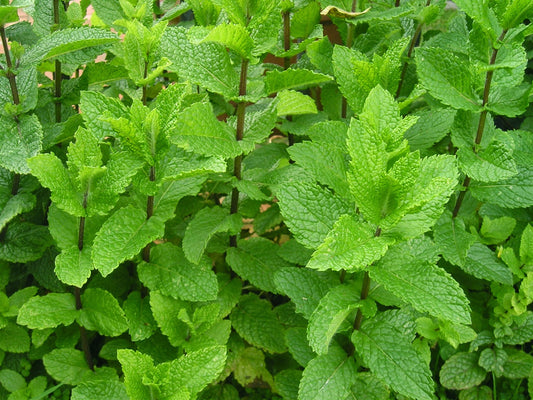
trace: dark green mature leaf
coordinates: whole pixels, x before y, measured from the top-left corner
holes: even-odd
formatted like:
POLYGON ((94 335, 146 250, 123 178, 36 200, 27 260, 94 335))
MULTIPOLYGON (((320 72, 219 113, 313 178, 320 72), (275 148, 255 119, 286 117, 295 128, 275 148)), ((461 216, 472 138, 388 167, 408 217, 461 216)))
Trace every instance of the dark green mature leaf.
POLYGON ((362 372, 357 374, 356 378, 350 390, 350 394, 346 399, 353 400, 388 400, 390 397, 390 392, 388 388, 384 383, 369 372, 362 372))
POLYGON ((473 179, 483 182, 495 182, 510 178, 517 174, 517 167, 512 155, 512 149, 504 143, 494 139, 486 148, 476 153, 469 147, 460 148, 457 153, 459 165, 466 174, 473 179))
POLYGON ((479 385, 485 378, 487 371, 478 365, 478 354, 474 353, 468 353, 460 352, 447 359, 440 371, 440 382, 445 388, 460 390, 465 389, 479 385))
POLYGON ((479 243, 475 243, 469 248, 464 265, 459 265, 464 271, 478 278, 501 283, 508 285, 512 285, 512 274, 509 268, 498 259, 494 253, 488 247, 479 243))
POLYGON ((241 217, 236 214, 230 215, 229 210, 224 208, 218 207, 208 208, 206 207, 197 213, 188 225, 185 234, 183 241, 183 251, 188 260, 193 263, 198 263, 204 252, 210 239, 217 233, 228 232, 235 234, 239 232, 241 227, 241 217))
POLYGON ((278 289, 289 297, 296 304, 296 311, 304 315, 304 317, 309 318, 321 300, 336 283, 326 275, 321 274, 315 271, 303 268, 282 268, 274 274, 274 281, 278 289))
POLYGON ((127 349, 121 349, 117 351, 117 358, 121 364, 124 375, 124 381, 126 388, 126 392, 131 400, 143 400, 151 397, 152 388, 143 383, 143 376, 148 376, 152 374, 154 369, 154 364, 153 360, 149 355, 127 349))
POLYGON ((66 284, 75 286, 81 288, 86 282, 90 276, 93 266, 91 258, 91 247, 86 246, 80 251, 78 245, 72 245, 71 247, 63 249, 63 251, 55 258, 55 272, 59 280, 66 284))
POLYGON ((350 199, 351 195, 346 178, 346 163, 344 153, 337 147, 329 144, 309 142, 305 142, 295 144, 289 148, 289 153, 295 162, 313 174, 317 181, 328 186, 332 189, 340 196, 346 199, 350 199))
POLYGON ((83 381, 93 373, 88 366, 82 351, 70 348, 61 348, 53 350, 49 353, 43 356, 43 362, 48 374, 58 381, 65 384, 75 385, 83 381))
POLYGON ((286 351, 286 347, 284 343, 279 340, 280 336, 284 331, 283 327, 272 310, 270 302, 260 299, 255 293, 242 296, 236 308, 233 311, 230 318, 233 326, 237 333, 248 342, 256 346, 272 353, 282 353, 286 351))
POLYGON ((103 380, 101 381, 91 381, 82 383, 73 388, 72 393, 71 400, 129 400, 124 383, 117 380, 103 380))
POLYGON ((96 331, 105 336, 118 336, 129 328, 124 312, 116 299, 112 294, 105 290, 97 288, 90 288, 85 290, 81 297, 82 307, 78 318, 78 322, 87 329, 96 331))
POLYGON ((170 343, 175 347, 183 345, 189 334, 190 328, 181 318, 181 314, 182 310, 186 312, 188 306, 184 301, 175 299, 171 297, 165 296, 158 292, 152 292, 150 295, 150 305, 152 310, 153 316, 161 330, 162 333, 168 337, 170 343))
POLYGON ((439 318, 458 323, 471 324, 469 302, 460 286, 446 271, 430 262, 409 258, 402 259, 385 257, 382 261, 373 266, 369 271, 370 277, 380 284, 391 293, 410 304, 416 309, 422 312, 427 312, 439 318))
POLYGON ((218 289, 218 285, 216 277, 214 273, 211 269, 209 263, 202 259, 198 259, 197 263, 192 263, 187 260, 182 249, 170 243, 163 243, 151 249, 150 259, 149 263, 142 262, 138 267, 139 279, 152 291, 158 291, 165 295, 178 299, 190 301, 207 301, 216 299, 218 289))
POLYGON ((466 262, 468 251, 471 245, 476 241, 476 237, 466 231, 464 221, 458 218, 453 218, 450 212, 446 211, 435 225, 434 232, 434 239, 436 244, 439 248, 444 258, 452 264, 460 266, 466 262))
POLYGON ((200 102, 192 105, 180 113, 173 119, 172 132, 170 135, 170 140, 177 145, 187 150, 191 150, 196 153, 208 156, 219 156, 225 158, 232 158, 240 154, 242 151, 235 138, 235 133, 228 125, 218 121, 213 112, 212 104, 204 102, 200 102))
POLYGON ((172 393, 184 387, 194 396, 208 385, 217 379, 222 372, 226 362, 226 348, 223 346, 212 346, 196 351, 192 351, 185 355, 170 363, 168 373, 169 379, 164 383, 167 385, 166 389, 168 393, 172 393))
MULTIPOLYGON (((19 100, 19 104, 16 105, 17 114, 26 113, 36 107, 38 99, 38 89, 37 70, 33 67, 31 67, 18 69, 15 79, 19 100)), ((4 76, 0 78, 0 99, 5 104, 3 108, 4 112, 8 111, 8 105, 15 105, 11 86, 7 77, 4 76)))
POLYGON ((286 89, 300 89, 318 85, 333 80, 330 76, 314 72, 310 70, 302 69, 288 69, 283 71, 274 70, 267 73, 265 79, 266 90, 269 95, 286 89))
POLYGON ((99 28, 85 27, 70 28, 59 30, 43 38, 34 46, 27 51, 22 58, 21 62, 25 65, 30 65, 37 64, 45 60, 89 47, 114 43, 119 40, 118 36, 110 31, 99 28))
POLYGON ((444 138, 449 133, 456 114, 456 110, 445 108, 439 108, 435 109, 428 109, 413 113, 418 117, 417 122, 405 132, 405 138, 408 140, 411 150, 422 150, 427 149, 444 138))
POLYGON ((43 186, 51 190, 51 199, 56 206, 69 214, 79 217, 86 216, 86 211, 83 206, 83 196, 78 191, 75 184, 72 180, 60 159, 52 153, 47 154, 41 154, 28 160, 28 164, 33 175, 37 177, 43 186))
POLYGON ((161 40, 161 52, 173 62, 169 69, 176 72, 183 78, 214 92, 222 94, 230 98, 237 97, 239 77, 232 65, 228 54, 224 47, 218 44, 210 43, 192 44, 187 38, 187 32, 184 28, 178 27, 171 27, 166 30, 161 40))
POLYGON ((107 118, 119 118, 125 116, 127 113, 127 108, 117 99, 108 97, 101 93, 92 91, 82 91, 80 96, 80 107, 87 129, 99 140, 101 140, 108 136, 114 136, 115 132, 110 123, 105 120, 107 118))
POLYGON ((453 108, 474 111, 481 111, 479 100, 472 89, 472 75, 468 64, 451 51, 440 48, 418 48, 416 54, 417 69, 420 81, 425 88, 435 97, 444 103, 453 107, 453 108))
POLYGON ((132 341, 140 341, 148 338, 156 331, 156 323, 153 317, 150 309, 149 300, 147 297, 141 299, 141 293, 138 291, 132 291, 124 302, 123 305, 124 312, 129 326, 128 330, 131 337, 132 341))
POLYGON ((365 320, 360 330, 355 331, 352 338, 356 351, 361 357, 366 365, 375 375, 400 394, 422 400, 432 400, 434 385, 429 368, 418 351, 412 345, 406 336, 389 323, 377 320, 365 320))
POLYGON ((512 0, 507 7, 503 15, 498 15, 502 25, 503 29, 508 29, 513 28, 517 26, 522 23, 526 19, 531 19, 533 16, 533 5, 530 1, 526 0, 512 0))
POLYGON ((26 329, 14 323, 8 322, 6 326, 0 329, 0 350, 12 353, 27 353, 30 349, 30 337, 26 329))
POLYGON ((0 212, 0 231, 14 218, 18 215, 32 210, 35 205, 36 199, 34 195, 30 193, 20 193, 9 197, 9 199, 2 208, 0 212))
POLYGON ((342 215, 328 234, 324 241, 313 254, 307 265, 308 268, 320 270, 327 270, 331 269, 337 271, 343 270, 350 271, 354 271, 361 270, 382 257, 393 242, 390 238, 382 237, 376 237, 375 232, 373 227, 360 221, 349 215, 342 215))
POLYGON ((309 362, 304 370, 300 384, 298 398, 302 400, 321 400, 342 399, 346 398, 355 377, 357 371, 353 357, 348 357, 344 351, 335 345, 330 349, 328 353, 317 357, 309 362))
POLYGON ((37 225, 27 222, 23 222, 16 224, 12 224, 8 227, 4 237, 0 244, 0 260, 3 260, 16 263, 24 263, 39 259, 43 254, 53 243, 52 239, 46 226, 37 225))
POLYGON ((28 166, 27 159, 36 155, 41 151, 43 134, 40 122, 35 115, 22 115, 16 120, 11 117, 0 116, 0 122, 2 129, 0 132, 0 166, 17 173, 22 174, 30 173, 30 167, 28 166))
POLYGON ((318 111, 315 101, 309 96, 293 90, 281 90, 276 97, 278 101, 277 106, 277 112, 278 116, 291 115, 316 114, 318 111))
POLYGON ((69 293, 50 293, 44 296, 33 297, 21 307, 17 319, 17 323, 26 326, 31 329, 39 329, 54 328, 60 325, 69 325, 73 323, 80 312, 76 309, 76 304, 74 296, 69 293))
POLYGON ((293 327, 295 328, 290 328, 285 331, 285 341, 287 345, 289 351, 294 358, 301 366, 305 367, 310 361, 316 357, 316 355, 308 344, 306 328, 304 327, 293 327))
POLYGON ((237 247, 228 249, 226 256, 226 260, 233 270, 243 279, 247 280, 252 284, 260 289, 273 293, 279 293, 279 289, 275 286, 275 274, 282 268, 289 267, 290 263, 287 262, 277 254, 279 246, 271 241, 261 237, 253 237, 246 240, 240 240, 237 247))
POLYGON ((309 319, 308 332, 309 343, 312 349, 319 355, 327 354, 330 342, 343 322, 353 310, 361 307, 360 294, 353 283, 352 285, 342 285, 332 288, 321 300, 309 319))
POLYGON ((108 275, 121 264, 120 263, 134 256, 150 242, 162 236, 164 231, 164 222, 158 216, 153 216, 147 220, 145 211, 129 206, 117 211, 106 221, 96 236, 93 246, 92 255, 94 267, 99 270, 104 277, 108 275))
POLYGON ((349 205, 344 202, 341 198, 322 188, 315 184, 304 182, 292 182, 282 186, 278 189, 276 194, 279 200, 280 208, 286 223, 299 242, 310 248, 316 248, 321 244, 328 234, 339 217, 344 214, 348 214, 351 210, 349 205))

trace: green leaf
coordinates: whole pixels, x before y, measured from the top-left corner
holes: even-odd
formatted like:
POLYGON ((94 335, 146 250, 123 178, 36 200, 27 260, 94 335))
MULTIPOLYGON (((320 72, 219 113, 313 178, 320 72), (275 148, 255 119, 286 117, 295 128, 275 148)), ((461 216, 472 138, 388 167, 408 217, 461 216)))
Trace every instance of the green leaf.
POLYGON ((127 115, 127 108, 117 99, 108 97, 101 93, 92 91, 82 91, 80 95, 80 107, 87 129, 100 141, 109 136, 115 136, 115 131, 108 120, 111 118, 119 118, 127 115))
POLYGON ((304 315, 305 318, 309 318, 321 300, 336 283, 332 279, 327 279, 327 275, 321 274, 315 271, 303 268, 296 268, 283 268, 276 272, 274 276, 274 281, 278 289, 292 300, 296 306, 296 311, 304 315))
POLYGON ((78 384, 72 391, 71 400, 129 400, 124 383, 114 380, 108 380, 104 381, 94 381, 78 384))
POLYGON ((459 7, 464 12, 480 25, 493 41, 495 41, 500 32, 498 32, 499 28, 497 22, 494 12, 486 0, 459 0, 456 2, 459 7))
POLYGON ((2 241, 0 241, 0 260, 16 263, 25 263, 39 259, 43 254, 53 243, 52 239, 46 226, 36 225, 26 222, 21 222, 17 224, 12 224, 8 226, 2 241))
POLYGON ((163 294, 178 299, 190 301, 207 301, 216 299, 218 288, 217 278, 211 269, 211 265, 202 259, 198 259, 198 262, 192 263, 187 260, 182 249, 170 243, 164 243, 151 248, 150 263, 142 262, 138 267, 138 271, 139 279, 152 291, 159 291, 163 294))
POLYGON ((459 284, 443 269, 429 262, 410 258, 400 259, 386 258, 369 269, 370 277, 394 295, 405 301, 421 312, 427 312, 436 317, 458 323, 471 324, 469 302, 459 284))
POLYGON ((283 396, 283 399, 290 400, 298 400, 298 394, 299 384, 302 375, 302 371, 290 369, 286 369, 278 373, 275 377, 275 385, 276 389, 281 396, 283 396))
POLYGON ((432 399, 434 385, 429 368, 420 354, 411 344, 407 337, 393 326, 387 322, 375 320, 365 320, 359 331, 355 331, 352 338, 356 351, 361 357, 366 366, 379 378, 400 394, 418 399, 432 399))
POLYGON ((434 108, 412 113, 419 118, 414 125, 405 132, 405 137, 408 141, 412 151, 428 149, 441 140, 449 133, 457 111, 449 108, 434 108))
POLYGON ((252 50, 254 46, 254 42, 244 27, 240 25, 230 24, 220 24, 211 29, 205 38, 204 38, 199 42, 202 43, 211 42, 218 43, 234 51, 245 59, 250 59, 252 54, 252 50))
POLYGON ((228 232, 234 234, 239 232, 241 227, 241 217, 236 214, 230 215, 229 210, 219 207, 208 208, 206 207, 198 212, 187 226, 183 242, 183 251, 188 260, 193 263, 198 263, 204 252, 210 239, 217 233, 228 232))
POLYGON ((81 297, 82 307, 78 318, 78 322, 87 329, 99 332, 102 335, 114 337, 119 335, 128 329, 127 321, 124 312, 115 298, 112 294, 105 290, 97 288, 90 288, 85 290, 81 297))
POLYGON ((506 378, 515 379, 524 379, 528 377, 529 373, 533 367, 533 356, 523 351, 519 350, 509 349, 505 349, 508 355, 503 366, 503 374, 506 378))
POLYGON ((283 90, 294 89, 301 89, 316 86, 322 83, 328 82, 332 80, 330 76, 318 73, 305 69, 286 69, 288 70, 281 71, 275 70, 267 72, 265 79, 266 90, 268 94, 279 92, 283 90))
POLYGON ((4 26, 5 24, 13 22, 17 22, 19 20, 18 11, 18 7, 9 5, 3 5, 1 6, 0 7, 0 25, 4 26))
POLYGON ((77 28, 72 28, 62 29, 42 38, 37 44, 26 51, 21 60, 24 65, 33 65, 45 60, 89 47, 100 45, 113 44, 119 40, 118 36, 110 31, 98 28, 86 27, 81 27, 77 28))
POLYGON ((35 205, 36 199, 34 195, 30 193, 17 193, 16 195, 10 196, 8 201, 5 204, 0 212, 0 231, 14 218, 18 215, 31 211, 35 205))
POLYGON ((357 371, 353 357, 347 357, 346 353, 336 346, 331 348, 327 354, 321 355, 310 361, 305 368, 302 377, 299 388, 298 398, 302 400, 320 400, 343 399, 347 396, 354 379, 357 371))
POLYGON ((276 253, 280 247, 271 241, 261 237, 252 237, 246 240, 239 240, 237 247, 228 248, 226 255, 226 261, 230 266, 242 279, 247 280, 253 285, 262 290, 274 293, 279 293, 279 289, 276 286, 274 277, 277 272, 282 268, 291 266, 291 265, 278 255, 276 253))
POLYGON ((486 371, 493 372, 496 377, 501 377, 503 372, 503 366, 506 361, 508 357, 507 352, 503 349, 497 349, 485 348, 479 355, 478 365, 485 369, 486 371))
POLYGON ((498 115, 504 115, 512 118, 520 115, 524 113, 528 107, 531 84, 525 83, 517 86, 494 86, 490 92, 488 102, 486 106, 488 110, 498 115))
POLYGON ((10 369, 2 369, 0 372, 0 382, 5 389, 10 393, 26 388, 27 384, 25 379, 22 375, 15 371, 10 369))
POLYGON ((139 291, 133 291, 128 296, 128 298, 124 301, 123 306, 124 312, 128 322, 128 331, 132 341, 137 342, 148 338, 156 331, 156 323, 151 312, 148 297, 142 298, 139 291))
POLYGON ((19 104, 15 104, 11 87, 8 78, 4 75, 0 80, 0 98, 5 104, 3 108, 5 114, 12 114, 9 107, 13 107, 17 114, 22 114, 32 110, 36 107, 38 99, 38 88, 37 71, 35 67, 19 68, 16 73, 15 80, 19 100, 19 104))
POLYGON ((149 376, 153 374, 154 370, 154 364, 152 359, 149 355, 127 349, 121 349, 117 351, 117 357, 122 367, 124 375, 124 382, 127 394, 131 400, 142 400, 149 399, 152 395, 152 388, 143 384, 143 376, 149 376))
POLYGON ((270 302, 260 299, 255 293, 242 296, 236 308, 233 311, 230 318, 233 326, 237 333, 249 343, 272 353, 282 353, 286 351, 286 347, 284 343, 279 340, 280 336, 284 331, 283 327, 272 310, 270 302))
POLYGON ((469 147, 460 148, 457 153, 459 165, 466 174, 473 179, 484 182, 494 182, 512 177, 517 174, 517 167, 512 155, 512 150, 505 143, 494 140, 486 148, 476 153, 469 147))
POLYGON ((520 253, 520 259, 524 264, 529 265, 533 264, 533 226, 530 224, 528 224, 522 233, 520 244, 519 255, 520 253))
POLYGON ((485 244, 498 244, 503 242, 511 235, 515 228, 516 224, 516 219, 509 217, 506 216, 498 218, 492 219, 489 217, 483 217, 482 227, 481 225, 480 233, 482 237, 485 244))
POLYGON ((350 395, 347 399, 362 400, 388 400, 390 397, 390 391, 384 383, 369 372, 362 372, 357 374, 356 378, 350 390, 350 395))
POLYGON ((305 367, 310 361, 316 357, 316 355, 308 344, 306 328, 302 327, 293 327, 295 328, 290 328, 285 331, 285 341, 287 345, 289 351, 294 358, 301 366, 305 367))
POLYGON ((171 27, 166 30, 161 39, 161 52, 173 62, 169 69, 179 74, 182 78, 216 93, 219 93, 231 98, 237 97, 238 91, 239 77, 230 60, 229 55, 224 47, 218 44, 212 43, 207 43, 193 44, 188 41, 186 28, 178 27, 171 27))
POLYGON ((314 100, 309 96, 293 90, 281 90, 277 96, 278 103, 277 104, 277 116, 310 114, 316 114, 318 111, 314 100))
POLYGON ((273 388, 274 384, 272 376, 266 367, 265 356, 262 351, 254 347, 248 347, 238 353, 238 357, 232 362, 233 374, 238 383, 244 386, 250 385, 253 382, 260 382, 273 388))
POLYGON ((315 184, 306 182, 290 182, 282 186, 277 190, 276 195, 279 200, 280 208, 282 213, 285 218, 285 222, 300 243, 310 248, 317 248, 324 240, 333 227, 335 223, 341 215, 348 214, 351 210, 350 206, 344 202, 341 198, 333 194, 329 191, 315 184))
POLYGON ((12 353, 26 353, 30 351, 30 337, 26 329, 14 323, 8 322, 8 324, 0 330, 0 350, 12 353))
POLYGON ((465 264, 460 266, 464 271, 478 278, 501 283, 507 285, 512 285, 513 280, 511 270, 504 264, 503 264, 489 248, 479 243, 475 243, 469 248, 465 264))
POLYGON ((76 302, 74 296, 69 293, 50 293, 44 296, 33 297, 21 307, 17 319, 17 323, 26 326, 31 329, 38 329, 55 328, 60 325, 68 326, 73 323, 79 313, 76 307, 76 302))
POLYGON ((133 257, 150 242, 162 236, 164 231, 164 222, 156 216, 153 216, 147 220, 145 211, 129 206, 117 211, 106 221, 96 236, 93 246, 92 255, 94 268, 99 270, 104 277, 108 275, 124 261, 133 257))
POLYGON ((430 94, 444 103, 454 108, 480 112, 481 108, 479 100, 473 91, 473 78, 468 64, 462 59, 449 50, 440 48, 431 48, 417 48, 416 57, 417 70, 421 84, 428 90, 430 94))
POLYGON ((183 301, 174 299, 163 295, 158 292, 152 292, 150 295, 150 304, 154 318, 160 328, 162 333, 168 337, 170 343, 175 347, 180 346, 185 342, 190 330, 188 325, 182 321, 180 312, 187 311, 187 304, 183 301))
POLYGON ((530 207, 533 203, 533 168, 529 165, 517 165, 517 174, 510 178, 495 182, 485 182, 473 181, 470 186, 470 191, 475 198, 481 201, 492 204, 496 204, 506 208, 511 208, 530 207))
POLYGON ((459 390, 467 389, 478 385, 484 381, 487 371, 478 365, 478 354, 474 353, 467 353, 461 352, 455 354, 446 360, 440 371, 440 382, 445 388, 459 390))
POLYGON ((439 220, 435 226, 434 231, 434 239, 436 244, 440 249, 444 258, 452 264, 460 266, 465 264, 468 252, 473 243, 476 241, 476 236, 466 231, 464 221, 459 218, 452 218, 451 212, 446 211, 439 220))
POLYGON ((66 284, 75 286, 81 288, 87 281, 91 274, 93 267, 91 256, 91 248, 85 245, 82 251, 75 245, 65 249, 55 258, 55 268, 54 270, 59 280, 66 284))
POLYGON ((77 217, 86 216, 86 211, 82 205, 83 197, 76 188, 76 184, 72 180, 60 159, 52 153, 41 154, 28 160, 28 164, 33 175, 37 177, 43 186, 51 190, 51 200, 57 207, 66 212, 77 217))
POLYGON ((520 24, 526 19, 531 19, 533 16, 533 5, 530 1, 526 0, 512 0, 508 6, 507 6, 503 15, 498 15, 501 21, 502 28, 506 30, 516 27, 520 24))
POLYGON ((289 148, 289 152, 291 159, 308 171, 313 174, 316 180, 322 184, 328 185, 332 189, 340 196, 346 199, 351 199, 351 193, 347 182, 346 173, 346 164, 344 152, 337 147, 330 144, 310 142, 306 141, 302 143, 297 143, 289 148))
POLYGON ((0 117, 0 122, 3 128, 0 133, 0 166, 16 173, 23 174, 29 173, 31 167, 28 166, 27 159, 36 155, 41 151, 43 134, 40 122, 35 115, 20 115, 17 120, 10 117, 0 117))
POLYGON ((89 377, 93 373, 88 366, 82 351, 70 348, 53 349, 51 352, 43 356, 43 362, 47 372, 51 376, 56 380, 62 383, 72 385, 76 385, 89 377))
POLYGON ((308 332, 309 343, 312 349, 319 355, 327 354, 330 342, 346 318, 356 309, 361 307, 360 298, 360 293, 353 284, 351 285, 340 285, 331 289, 321 300, 309 319, 308 332))
POLYGON ((291 36, 297 38, 305 38, 309 36, 313 30, 316 24, 320 24, 320 5, 316 2, 309 2, 308 4, 294 12, 291 18, 290 25, 291 32, 291 36))
MULTIPOLYGON (((262 99, 252 106, 247 107, 245 115, 243 139, 238 143, 246 154, 256 149, 256 143, 261 143, 270 135, 277 121, 277 104, 276 100, 268 99, 262 99)), ((236 130, 236 117, 232 120, 227 120, 236 130)))
POLYGON ((356 220, 353 216, 343 215, 339 219, 328 234, 324 241, 313 254, 306 267, 319 270, 326 270, 331 269, 337 271, 343 270, 350 271, 355 271, 363 269, 382 257, 387 250, 388 246, 392 243, 391 239, 375 236, 373 227, 356 220))
POLYGON ((208 385, 216 380, 222 372, 226 364, 226 348, 223 346, 214 346, 191 352, 170 363, 168 373, 169 377, 168 384, 171 387, 176 388, 186 387, 193 397, 208 385))
POLYGON ((232 158, 240 154, 242 151, 235 138, 235 133, 230 129, 228 125, 216 120, 211 103, 200 102, 192 105, 177 115, 173 121, 172 130, 170 136, 170 141, 187 150, 191 150, 199 154, 210 156, 220 156, 224 158, 232 158))

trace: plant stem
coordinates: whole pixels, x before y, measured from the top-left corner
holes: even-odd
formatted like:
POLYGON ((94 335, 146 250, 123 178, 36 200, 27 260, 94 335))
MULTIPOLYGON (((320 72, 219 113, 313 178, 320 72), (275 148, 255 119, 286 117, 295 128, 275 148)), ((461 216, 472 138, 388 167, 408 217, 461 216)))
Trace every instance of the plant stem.
MULTIPOLYGON (((361 292, 360 299, 364 300, 368 297, 370 286, 370 279, 368 271, 365 271, 361 292)), ((360 307, 357 311, 356 317, 353 326, 355 330, 359 330, 361 325, 363 316, 360 307)), ((381 234, 381 228, 377 226, 374 236, 378 238, 381 234)))
MULTIPOLYGON (((20 102, 20 98, 16 82, 16 78, 13 69, 13 65, 10 54, 7 38, 5 31, 5 28, 2 24, 0 27, 0 34, 4 50, 4 53, 6 60, 7 69, 6 76, 8 79, 10 86, 14 104, 19 106, 20 102)), ((16 195, 18 192, 20 181, 21 175, 15 172, 14 176, 11 191, 12 195, 16 195)), ((17 115, 14 118, 17 124, 19 123, 17 115)))
MULTIPOLYGON (((350 48, 351 49, 352 47, 355 35, 355 25, 352 24, 348 22, 347 34, 346 41, 346 47, 350 48)), ((346 118, 347 112, 347 101, 345 97, 342 98, 341 111, 341 116, 342 118, 346 118)), ((353 0, 352 3, 351 12, 355 12, 356 10, 357 4, 357 0, 353 0)))
MULTIPOLYGON (((474 153, 478 153, 478 147, 481 143, 483 136, 488 110, 484 109, 480 115, 475 141, 473 148, 474 153)), ((455 218, 458 214, 463 202, 468 187, 471 181, 470 177, 466 175, 462 185, 463 189, 459 194, 453 212, 452 217, 455 218)), ((482 107, 485 108, 488 102, 492 80, 493 78, 494 70, 490 69, 486 74, 485 84, 484 86, 482 107)), ((488 65, 493 65, 495 64, 499 49, 493 46, 492 54, 488 65)), ((507 30, 503 30, 498 40, 500 42, 504 40, 507 30)))
MULTIPOLYGON (((61 122, 61 100, 60 102, 61 92, 62 77, 61 66, 61 62, 56 59, 55 62, 54 82, 55 90, 54 88, 55 114, 55 119, 56 123, 61 122)), ((54 25, 59 28, 59 0, 53 0, 54 25)))
MULTIPOLYGON (((246 102, 242 101, 237 104, 236 112, 237 116, 236 138, 237 142, 243 139, 244 129, 246 102)), ((243 59, 241 66, 239 89, 239 96, 245 96, 247 89, 247 76, 249 60, 243 59)), ((238 212, 239 190, 235 187, 232 189, 230 214, 235 214, 238 212)), ((234 160, 234 176, 239 180, 241 179, 242 155, 238 155, 234 160)), ((237 247, 237 236, 233 234, 230 238, 230 247, 237 247)))
MULTIPOLYGON (((290 11, 288 10, 283 13, 284 40, 284 50, 286 51, 290 50, 291 44, 291 34, 290 15, 290 11)), ((291 57, 284 57, 284 69, 286 70, 290 68, 291 62, 291 57)), ((294 144, 294 135, 288 132, 288 145, 291 146, 294 144)), ((292 120, 292 116, 287 116, 287 120, 292 120)), ((290 160, 291 163, 295 161, 290 160)))
MULTIPOLYGON (((412 58, 412 54, 414 49, 420 38, 423 24, 419 24, 411 40, 407 54, 407 59, 404 63, 402 69, 401 75, 397 91, 395 96, 397 99, 400 95, 401 91, 406 75, 410 59, 412 58)), ((427 7, 431 4, 431 0, 427 0, 426 7, 427 7)), ((397 0, 395 7, 399 7, 399 0, 397 0)))
POLYGON ((399 7, 400 5, 400 0, 396 0, 395 3, 395 7, 399 7))
MULTIPOLYGON (((91 354, 88 341, 87 333, 84 327, 80 325, 79 328, 80 334, 81 346, 85 356, 86 361, 91 370, 95 369, 91 354)), ((84 249, 84 244, 85 216, 80 217, 78 236, 78 248, 80 252, 84 249)), ((79 310, 82 308, 81 295, 81 291, 79 287, 74 287, 74 293, 76 301, 76 309, 79 310)), ((87 207, 88 188, 84 194, 82 207, 86 209, 87 207)))
MULTIPOLYGON (((90 369, 94 371, 94 364, 90 350, 86 329, 80 325, 79 328, 80 334, 81 346, 85 356, 86 361, 90 369)), ((81 291, 79 287, 74 287, 74 293, 76 301, 76 309, 79 310, 82 308, 81 297, 81 291)))

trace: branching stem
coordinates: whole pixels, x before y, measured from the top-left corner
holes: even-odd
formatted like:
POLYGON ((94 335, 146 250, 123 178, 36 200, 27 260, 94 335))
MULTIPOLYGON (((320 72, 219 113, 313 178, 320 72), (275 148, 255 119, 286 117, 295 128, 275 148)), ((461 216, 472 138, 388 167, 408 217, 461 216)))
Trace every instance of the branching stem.
MULTIPOLYGON (((480 115, 473 151, 476 153, 478 152, 478 147, 481 143, 486 122, 488 111, 485 107, 488 103, 491 85, 493 77, 494 71, 493 69, 489 69, 486 74, 485 84, 484 86, 482 107, 484 108, 480 115)), ((459 194, 452 214, 453 218, 457 217, 465 197, 468 188, 471 182, 470 176, 466 175, 462 185, 463 189, 459 194)), ((493 46, 492 54, 488 65, 494 65, 499 51, 499 46, 497 47, 493 46)), ((502 42, 507 34, 507 30, 503 30, 497 42, 502 42)))

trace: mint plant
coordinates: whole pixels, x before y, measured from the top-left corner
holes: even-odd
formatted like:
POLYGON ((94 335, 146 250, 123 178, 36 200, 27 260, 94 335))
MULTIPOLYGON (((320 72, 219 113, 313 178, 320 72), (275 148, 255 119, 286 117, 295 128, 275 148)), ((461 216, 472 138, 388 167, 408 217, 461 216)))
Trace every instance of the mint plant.
POLYGON ((297 0, 81 1, 38 0, 3 2, 0 6, 0 34, 4 51, 0 61, 1 130, 0 140, 0 399, 70 398, 75 400, 218 399, 326 400, 335 399, 526 399, 533 395, 532 315, 533 244, 531 174, 531 42, 533 7, 527 0, 456 1, 432 0, 297 0))

